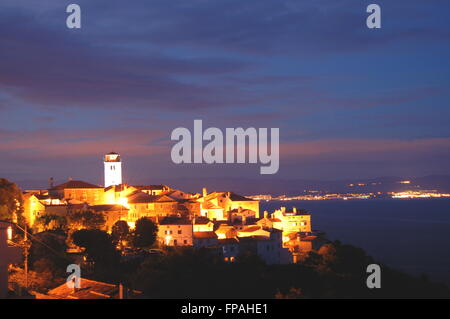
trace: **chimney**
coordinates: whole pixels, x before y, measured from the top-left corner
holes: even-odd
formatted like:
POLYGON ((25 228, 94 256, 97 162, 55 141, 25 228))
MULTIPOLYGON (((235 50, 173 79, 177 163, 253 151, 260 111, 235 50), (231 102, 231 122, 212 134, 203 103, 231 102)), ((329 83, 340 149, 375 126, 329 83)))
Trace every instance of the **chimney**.
POLYGON ((242 217, 242 225, 246 225, 247 223, 247 217, 248 216, 244 215, 242 217))
POLYGON ((293 212, 296 213, 297 213, 297 208, 295 207, 293 207, 293 212))
POLYGON ((203 187, 202 191, 203 197, 206 197, 208 193, 207 192, 207 188, 205 187, 203 187))
POLYGON ((264 218, 268 218, 269 214, 267 210, 265 211, 264 212, 264 218))
POLYGON ((120 283, 119 286, 119 299, 124 299, 124 287, 122 283, 120 283))
POLYGON ((240 205, 238 208, 238 213, 242 213, 242 208, 240 205))
POLYGON ((286 207, 281 207, 281 210, 284 214, 286 211, 286 207))
POLYGON ((50 177, 49 182, 49 187, 51 190, 54 186, 54 178, 52 177, 50 177))

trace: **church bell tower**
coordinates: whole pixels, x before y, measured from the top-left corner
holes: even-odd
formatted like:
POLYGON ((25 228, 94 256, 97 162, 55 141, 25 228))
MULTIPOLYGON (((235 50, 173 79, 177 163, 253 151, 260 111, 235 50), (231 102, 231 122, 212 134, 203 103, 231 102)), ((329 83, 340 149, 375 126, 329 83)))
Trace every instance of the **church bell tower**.
POLYGON ((104 187, 108 187, 112 185, 118 185, 122 184, 122 178, 121 159, 119 154, 112 152, 107 154, 106 154, 104 158, 104 165, 105 173, 104 175, 105 179, 105 183, 104 187))

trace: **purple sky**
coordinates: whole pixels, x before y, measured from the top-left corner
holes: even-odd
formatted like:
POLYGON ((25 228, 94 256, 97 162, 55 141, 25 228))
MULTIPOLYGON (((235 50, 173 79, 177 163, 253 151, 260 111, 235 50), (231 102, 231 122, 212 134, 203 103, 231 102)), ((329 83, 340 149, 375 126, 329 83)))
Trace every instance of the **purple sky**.
POLYGON ((271 0, 246 1, 224 0, 141 0, 132 2, 105 0, 48 1, 1 0, 0 8, 0 175, 27 186, 44 185, 51 175, 59 182, 70 177, 101 184, 103 171, 101 157, 105 152, 116 151, 123 156, 125 181, 131 183, 155 183, 195 177, 214 178, 259 178, 259 165, 174 165, 170 159, 170 131, 179 126, 192 128, 194 119, 202 119, 205 127, 280 127, 281 159, 279 174, 270 177, 326 180, 386 176, 417 176, 448 173, 450 161, 450 2, 446 0, 415 1, 295 0, 291 1, 271 0), (82 8, 82 30, 68 30, 65 24, 65 7, 74 1, 82 8), (374 2, 382 6, 382 30, 370 30, 365 26, 366 6, 374 2))

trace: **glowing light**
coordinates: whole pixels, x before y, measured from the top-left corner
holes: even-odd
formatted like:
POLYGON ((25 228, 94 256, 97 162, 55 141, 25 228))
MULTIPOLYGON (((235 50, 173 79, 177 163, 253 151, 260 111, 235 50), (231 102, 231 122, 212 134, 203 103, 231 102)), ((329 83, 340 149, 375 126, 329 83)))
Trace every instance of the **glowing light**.
POLYGON ((127 208, 129 208, 128 199, 129 198, 121 197, 120 197, 117 202, 117 204, 121 205, 127 208))
POLYGON ((11 226, 10 225, 7 229, 7 238, 10 242, 12 240, 13 236, 13 230, 11 226))
POLYGON ((170 242, 172 238, 172 236, 168 235, 165 237, 165 241, 167 246, 170 245, 170 242))
POLYGON ((130 228, 130 229, 134 229, 135 227, 135 222, 127 222, 127 223, 130 228))
POLYGON ((218 235, 217 233, 218 239, 226 239, 226 234, 222 233, 218 233, 218 235))

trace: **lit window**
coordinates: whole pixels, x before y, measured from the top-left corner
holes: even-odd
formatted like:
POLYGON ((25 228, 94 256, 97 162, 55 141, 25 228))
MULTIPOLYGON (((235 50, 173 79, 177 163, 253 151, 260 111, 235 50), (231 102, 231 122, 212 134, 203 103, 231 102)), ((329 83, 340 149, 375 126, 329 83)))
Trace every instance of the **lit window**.
POLYGON ((10 225, 7 229, 7 239, 11 241, 13 236, 13 231, 11 226, 10 225))

